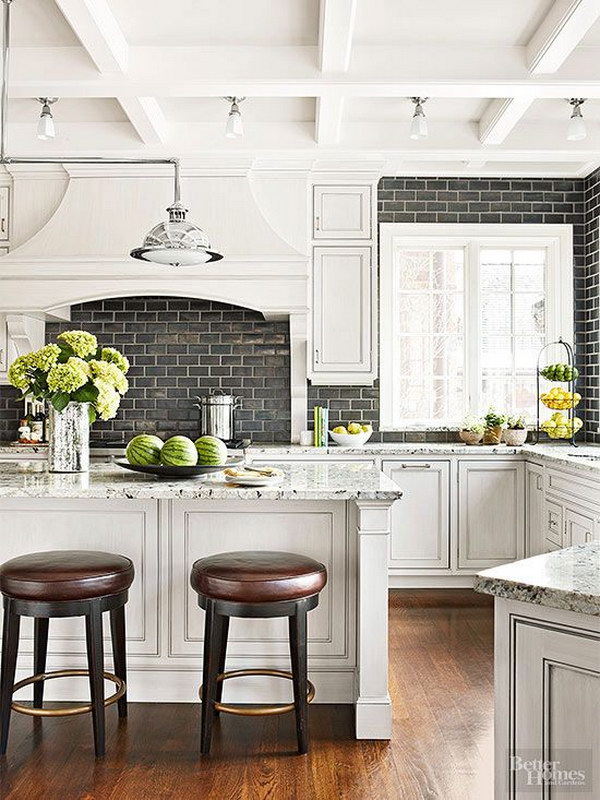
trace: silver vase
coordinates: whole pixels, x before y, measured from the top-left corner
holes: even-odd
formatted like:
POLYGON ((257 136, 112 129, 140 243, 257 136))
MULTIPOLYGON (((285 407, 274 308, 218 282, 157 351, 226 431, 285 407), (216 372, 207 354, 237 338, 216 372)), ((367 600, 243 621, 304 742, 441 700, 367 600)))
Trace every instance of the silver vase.
POLYGON ((68 473, 85 472, 89 471, 89 434, 90 426, 88 410, 89 403, 71 402, 60 413, 49 403, 49 436, 48 467, 50 472, 68 473))

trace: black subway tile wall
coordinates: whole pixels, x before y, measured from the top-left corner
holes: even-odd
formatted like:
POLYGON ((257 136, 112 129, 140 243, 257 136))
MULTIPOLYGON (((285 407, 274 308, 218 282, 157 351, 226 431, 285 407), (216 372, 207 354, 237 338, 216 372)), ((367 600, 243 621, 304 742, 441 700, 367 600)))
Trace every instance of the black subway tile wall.
POLYGON ((588 441, 600 444, 600 170, 597 170, 584 180, 585 210, 586 266, 585 283, 585 301, 582 308, 578 308, 578 312, 581 316, 584 333, 584 373, 583 390, 586 406, 586 437, 588 441))
MULTIPOLYGON (((594 406, 596 429, 598 425, 598 216, 600 209, 600 174, 596 173, 595 190, 590 177, 586 180, 589 194, 588 207, 595 196, 595 226, 592 221, 593 214, 588 210, 588 234, 595 227, 595 246, 588 250, 587 265, 584 217, 584 179, 540 179, 385 177, 379 182, 378 201, 378 221, 402 223, 504 223, 531 224, 535 223, 572 224, 574 237, 575 330, 578 361, 583 365, 591 396, 595 392, 590 408, 582 411, 587 431, 594 427, 594 406), (586 361, 586 337, 595 336, 595 366, 586 361), (589 383, 590 370, 595 370, 595 390, 589 383)), ((309 388, 309 423, 313 405, 329 402, 331 422, 355 420, 372 423, 376 429, 378 421, 378 384, 373 387, 318 386, 309 388)), ((373 438, 388 441, 454 441, 457 434, 436 431, 388 433, 373 438)))
MULTIPOLYGON (((211 301, 158 297, 136 297, 100 301, 72 306, 71 322, 47 324, 47 340, 53 340, 60 331, 79 327, 94 333, 102 344, 120 349, 131 360, 130 387, 114 420, 94 423, 92 436, 103 439, 128 438, 139 432, 156 432, 163 438, 179 433, 195 437, 199 434, 199 410, 193 406, 193 397, 215 388, 243 397, 243 410, 238 412, 238 435, 260 442, 290 441, 289 324, 282 321, 265 321, 259 312, 211 301)), ((20 406, 16 404, 17 391, 3 387, 0 393, 0 422, 3 440, 14 438, 20 406)))

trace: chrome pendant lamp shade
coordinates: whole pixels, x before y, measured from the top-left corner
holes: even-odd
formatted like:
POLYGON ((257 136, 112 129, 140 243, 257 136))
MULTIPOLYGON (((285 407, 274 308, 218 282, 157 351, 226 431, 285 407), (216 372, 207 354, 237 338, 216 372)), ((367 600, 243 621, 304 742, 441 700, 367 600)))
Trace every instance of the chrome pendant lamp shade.
POLYGON ((173 204, 167 208, 169 219, 154 226, 146 236, 141 247, 133 249, 130 254, 133 258, 150 262, 174 266, 191 266, 220 260, 224 257, 211 249, 207 235, 202 229, 185 219, 187 210, 180 200, 180 169, 179 162, 175 160, 175 194, 173 204))

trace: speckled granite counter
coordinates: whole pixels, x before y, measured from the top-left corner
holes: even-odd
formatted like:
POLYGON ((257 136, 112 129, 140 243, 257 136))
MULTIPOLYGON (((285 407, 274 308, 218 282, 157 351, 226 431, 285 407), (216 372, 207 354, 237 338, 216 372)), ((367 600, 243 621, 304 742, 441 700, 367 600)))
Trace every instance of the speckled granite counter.
POLYGON ((508 599, 591 615, 600 616, 600 540, 525 559, 484 571, 475 577, 474 590, 508 599))
POLYGON ((0 463, 0 498, 15 497, 58 498, 201 499, 332 500, 383 500, 392 501, 402 496, 401 489, 376 467, 360 463, 338 464, 317 463, 290 464, 283 466, 284 478, 282 483, 273 487, 250 488, 237 488, 227 485, 218 473, 205 479, 165 480, 129 471, 113 464, 92 464, 89 474, 48 474, 45 462, 14 461, 0 463))

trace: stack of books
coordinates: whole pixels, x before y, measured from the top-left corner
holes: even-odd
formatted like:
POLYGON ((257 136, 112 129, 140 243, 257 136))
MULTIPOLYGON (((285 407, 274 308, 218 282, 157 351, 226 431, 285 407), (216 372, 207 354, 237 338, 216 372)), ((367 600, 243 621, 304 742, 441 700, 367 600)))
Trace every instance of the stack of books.
POLYGON ((313 410, 314 432, 314 436, 313 443, 315 447, 326 447, 328 443, 329 409, 326 407, 318 406, 314 406, 313 410))

